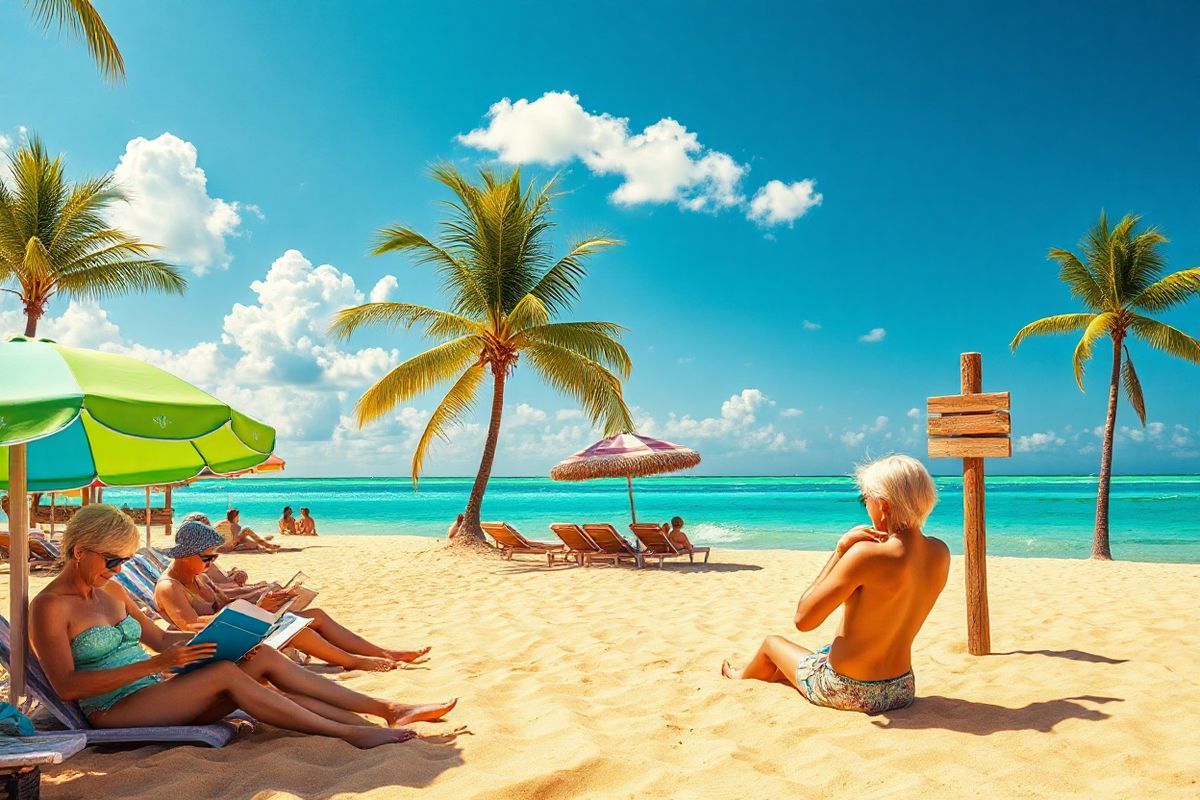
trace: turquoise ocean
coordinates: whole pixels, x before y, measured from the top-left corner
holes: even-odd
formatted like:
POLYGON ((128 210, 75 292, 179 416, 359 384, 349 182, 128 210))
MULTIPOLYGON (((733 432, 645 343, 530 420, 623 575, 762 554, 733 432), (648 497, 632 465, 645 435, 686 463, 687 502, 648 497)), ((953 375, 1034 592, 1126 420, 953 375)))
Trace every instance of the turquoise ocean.
MULTIPOLYGON (((844 530, 867 519, 849 477, 738 477, 664 476, 634 480, 638 520, 661 522, 676 514, 686 518, 686 528, 696 542, 736 548, 828 550, 844 530)), ((322 534, 444 536, 449 523, 465 504, 472 478, 424 478, 416 493, 407 478, 251 478, 201 481, 174 492, 176 515, 197 509, 219 519, 230 502, 241 510, 243 524, 273 533, 283 505, 310 507, 322 534)), ((1089 555, 1095 507, 1095 477, 1059 476, 987 478, 987 538, 989 554, 1006 556, 1081 558, 1089 555)), ((1200 475, 1190 476, 1122 476, 1113 480, 1110 519, 1112 549, 1117 559, 1200 563, 1200 475)), ((630 520, 625 480, 557 483, 545 478, 492 478, 485 500, 484 518, 509 521, 531 538, 553 539, 547 524, 559 521, 610 522, 624 531, 630 520)), ((954 478, 937 478, 941 497, 926 530, 945 539, 956 554, 962 552, 961 480, 954 478)), ((106 490, 105 502, 145 505, 141 490, 106 490)))

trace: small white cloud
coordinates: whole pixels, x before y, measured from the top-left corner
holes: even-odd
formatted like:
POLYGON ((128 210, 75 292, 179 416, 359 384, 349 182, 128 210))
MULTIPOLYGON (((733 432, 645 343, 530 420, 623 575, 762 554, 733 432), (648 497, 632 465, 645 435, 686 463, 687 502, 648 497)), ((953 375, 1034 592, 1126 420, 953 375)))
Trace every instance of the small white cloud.
POLYGON ((678 360, 678 364, 683 365, 691 364, 697 360, 694 356, 687 356, 685 357, 680 357, 678 360))
POLYGON ((812 208, 821 204, 823 196, 815 190, 815 182, 807 179, 787 184, 777 180, 772 180, 758 190, 750 202, 748 218, 765 225, 792 224, 812 208))
POLYGON ((839 440, 845 445, 849 447, 856 447, 862 444, 867 434, 863 431, 848 431, 842 433, 839 440))
POLYGON ((890 419, 886 416, 881 415, 876 417, 875 421, 870 429, 873 432, 880 432, 886 429, 890 419))
POLYGON ((1013 448, 1018 452, 1040 452, 1050 450, 1065 444, 1065 440, 1052 430, 1044 432, 1037 432, 1027 435, 1018 436, 1013 448))
POLYGON ((906 416, 912 419, 918 419, 922 416, 921 412, 919 408, 913 407, 906 412, 906 416))
POLYGON ((579 409, 562 409, 557 411, 555 417, 557 421, 580 420, 584 418, 583 412, 579 409))
POLYGON ((547 412, 525 403, 520 403, 512 412, 510 418, 510 424, 513 427, 532 426, 544 425, 548 418, 547 412))
POLYGON ((859 341, 863 343, 875 343, 882 342, 886 336, 886 329, 881 327, 871 328, 869 332, 859 337, 859 341))
POLYGON ((802 409, 791 407, 783 409, 780 413, 780 416, 786 418, 799 416, 804 413, 802 409))
POLYGON ((374 286, 369 294, 369 300, 373 303, 378 303, 387 302, 392 291, 398 288, 398 279, 393 275, 389 274, 380 279, 374 286))
POLYGON ((813 331, 821 329, 821 324, 805 319, 802 323, 802 327, 806 330, 813 331))

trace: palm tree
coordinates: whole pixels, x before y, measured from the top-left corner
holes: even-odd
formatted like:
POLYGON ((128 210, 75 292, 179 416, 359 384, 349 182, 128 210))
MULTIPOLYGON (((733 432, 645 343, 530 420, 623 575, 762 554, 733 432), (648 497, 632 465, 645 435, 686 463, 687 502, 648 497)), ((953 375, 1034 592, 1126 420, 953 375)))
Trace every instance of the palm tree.
POLYGON ((629 377, 631 358, 618 340, 625 328, 610 322, 552 322, 577 300, 587 258, 619 242, 605 237, 582 238, 557 260, 552 258, 548 236, 554 225, 551 219, 554 179, 542 187, 522 186, 519 169, 506 178, 484 169, 479 183, 470 183, 451 165, 434 166, 431 176, 452 191, 454 199, 445 203, 450 212, 436 241, 399 224, 379 230, 373 253, 410 252, 418 263, 434 265, 451 306, 448 311, 404 303, 370 303, 341 310, 335 317, 330 332, 344 340, 362 325, 421 329, 440 344, 403 362, 368 389, 355 405, 355 418, 360 427, 390 412, 396 405, 447 381, 454 382, 430 417, 412 458, 414 489, 433 438, 447 438, 447 428, 464 420, 489 372, 492 384, 491 414, 479 469, 465 511, 463 543, 484 541, 479 518, 500 432, 506 382, 522 356, 549 385, 577 400, 588 417, 608 434, 633 430, 632 418, 623 398, 621 379, 629 377))
POLYGON ((25 0, 26 7, 30 9, 35 21, 47 31, 56 26, 61 33, 64 29, 74 36, 83 38, 89 52, 105 78, 113 82, 122 81, 125 77, 125 68, 123 58, 112 36, 99 13, 89 0, 25 0))
POLYGON ((13 283, 19 288, 3 288, 21 299, 26 317, 25 336, 36 337, 37 325, 51 299, 56 293, 88 300, 129 292, 154 290, 182 294, 188 284, 176 268, 149 256, 154 247, 108 225, 104 213, 111 204, 125 199, 110 175, 86 179, 72 185, 67 184, 62 156, 51 158, 36 135, 9 158, 11 186, 0 180, 0 287, 13 283))
POLYGON ((1147 423, 1143 392, 1126 343, 1129 337, 1139 339, 1153 348, 1200 365, 1200 340, 1144 314, 1164 311, 1200 294, 1200 268, 1186 269, 1164 276, 1165 260, 1158 247, 1168 240, 1154 227, 1135 232, 1141 217, 1127 215, 1112 229, 1104 212, 1080 244, 1081 256, 1059 249, 1050 249, 1048 256, 1060 265, 1059 277, 1088 310, 1084 313, 1062 314, 1041 319, 1024 326, 1010 343, 1014 352, 1024 338, 1031 335, 1060 334, 1083 330, 1083 334, 1074 351, 1074 373, 1082 392, 1084 368, 1096 341, 1106 334, 1112 341, 1112 366, 1102 452, 1092 558, 1111 560, 1108 516, 1113 444, 1119 389, 1123 383, 1125 394, 1143 426, 1147 423))

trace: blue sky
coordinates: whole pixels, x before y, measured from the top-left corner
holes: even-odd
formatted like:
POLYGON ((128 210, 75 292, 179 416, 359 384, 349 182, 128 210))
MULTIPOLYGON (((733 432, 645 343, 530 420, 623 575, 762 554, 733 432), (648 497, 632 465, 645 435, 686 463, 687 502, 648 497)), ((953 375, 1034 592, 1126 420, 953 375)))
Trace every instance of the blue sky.
MULTIPOLYGON (((166 248, 192 279, 186 299, 130 297, 94 307, 55 302, 41 331, 60 340, 129 352, 170 368, 276 425, 293 474, 406 474, 414 438, 436 398, 422 398, 377 427, 358 432, 344 418, 368 381, 422 346, 416 337, 367 335, 336 345, 322 335, 329 311, 363 296, 437 304, 434 277, 399 258, 366 255, 374 229, 398 221, 433 232, 442 195, 424 173, 438 159, 475 164, 524 160, 529 175, 561 173, 560 238, 602 230, 627 244, 596 259, 575 316, 624 323, 635 369, 626 391, 644 430, 698 448, 712 474, 837 474, 868 454, 924 451, 922 420, 909 415, 928 395, 956 392, 958 353, 983 352, 986 389, 1012 390, 1015 454, 993 472, 1094 473, 1108 368, 1098 357, 1081 395, 1070 371, 1072 338, 1032 339, 1013 357, 1006 346, 1018 327, 1042 315, 1077 310, 1044 254, 1050 246, 1073 247, 1101 210, 1140 213, 1172 238, 1166 250, 1174 269, 1200 264, 1200 53, 1195 36, 1200 14, 1186 3, 1160 3, 1133 14, 1122 4, 931 4, 917 13, 884 3, 759 6, 637 3, 587 7, 459 3, 452 11, 380 2, 336 11, 319 3, 98 3, 127 60, 128 83, 105 85, 78 44, 41 36, 15 1, 0 7, 0 145, 36 130, 79 176, 114 170, 137 195, 117 221, 166 248)), ((1143 431, 1123 402, 1116 462, 1118 472, 1196 472, 1200 457, 1200 369, 1133 346, 1152 425, 1143 431)), ((511 388, 497 472, 536 475, 593 438, 591 430, 527 370, 519 370, 511 388)), ((481 428, 473 423, 428 461, 428 474, 469 474, 477 463, 481 428)), ((1194 335, 1200 332, 1200 301, 1165 317, 1194 335)), ((15 304, 0 298, 0 327, 17 328, 15 304)))

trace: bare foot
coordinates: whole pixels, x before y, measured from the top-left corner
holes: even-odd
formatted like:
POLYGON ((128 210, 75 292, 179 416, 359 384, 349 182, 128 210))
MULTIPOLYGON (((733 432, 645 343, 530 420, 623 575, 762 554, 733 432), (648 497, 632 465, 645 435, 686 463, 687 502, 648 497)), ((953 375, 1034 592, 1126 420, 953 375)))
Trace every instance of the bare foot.
POLYGON ((742 677, 743 670, 733 667, 729 659, 722 662, 721 672, 724 677, 732 679, 741 679, 742 677))
POLYGON ((396 662, 409 663, 414 663, 420 658, 430 652, 431 647, 425 647, 421 649, 413 651, 401 650, 383 650, 387 657, 396 662))
POLYGON ((368 749, 391 743, 398 743, 407 741, 418 736, 417 732, 410 729, 400 728, 355 727, 343 738, 351 744, 362 749, 368 749))
POLYGON ((358 656, 352 661, 350 666, 344 667, 348 670, 360 670, 378 672, 385 672, 394 670, 396 667, 396 663, 388 658, 363 656, 358 656))
POLYGON ((423 705, 406 705, 395 703, 388 703, 390 713, 386 718, 390 727, 394 728, 421 721, 438 721, 457 705, 457 698, 447 703, 423 705))

